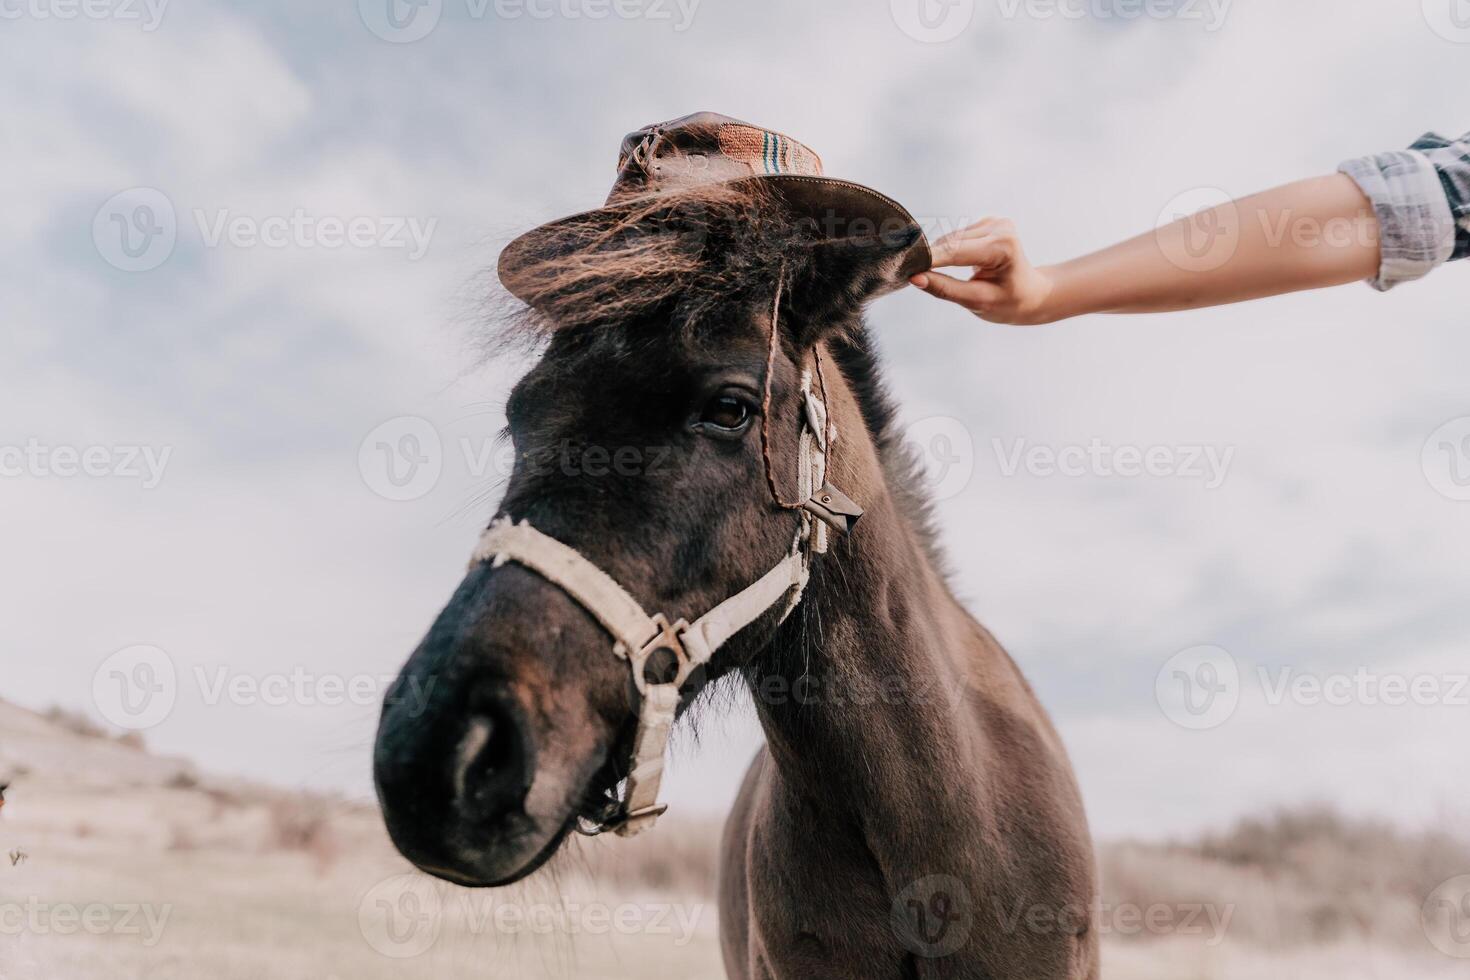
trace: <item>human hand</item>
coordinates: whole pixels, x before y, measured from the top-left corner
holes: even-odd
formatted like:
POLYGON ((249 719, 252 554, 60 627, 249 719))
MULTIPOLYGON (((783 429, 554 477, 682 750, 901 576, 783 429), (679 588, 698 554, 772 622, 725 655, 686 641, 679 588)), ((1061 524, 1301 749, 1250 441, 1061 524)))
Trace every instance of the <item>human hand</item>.
POLYGON ((1022 250, 1014 224, 1008 219, 986 218, 960 231, 947 235, 934 244, 931 270, 911 277, 912 283, 932 295, 954 302, 990 322, 1027 325, 1045 323, 1057 318, 1047 306, 1056 286, 1049 272, 1032 266, 1022 250), (958 279, 932 269, 969 265, 973 271, 969 280, 958 279))

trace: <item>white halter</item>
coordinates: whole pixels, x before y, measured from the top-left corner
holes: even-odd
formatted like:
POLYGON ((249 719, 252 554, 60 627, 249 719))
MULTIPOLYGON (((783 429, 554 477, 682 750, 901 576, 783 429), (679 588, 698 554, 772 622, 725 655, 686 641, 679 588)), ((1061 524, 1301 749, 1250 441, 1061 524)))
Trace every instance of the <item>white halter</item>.
POLYGON ((801 520, 788 554, 758 580, 691 623, 681 619, 671 623, 662 612, 650 616, 618 582, 570 546, 549 537, 526 522, 496 521, 484 532, 472 556, 470 566, 489 560, 495 568, 511 560, 533 571, 564 591, 594 616, 614 640, 612 652, 629 663, 636 687, 642 697, 624 804, 614 829, 620 836, 632 836, 652 826, 667 807, 657 804, 668 738, 680 700, 680 688, 696 667, 706 663, 725 642, 785 598, 782 622, 798 604, 809 577, 810 554, 826 552, 828 526, 819 519, 822 504, 833 505, 829 493, 850 504, 826 483, 824 447, 837 438, 836 427, 828 422, 826 407, 811 391, 811 372, 802 372, 802 405, 797 472, 799 499, 819 506, 797 511, 801 520), (656 667, 666 667, 671 654, 677 667, 671 679, 664 670, 652 680, 645 670, 652 655, 668 650, 656 667))

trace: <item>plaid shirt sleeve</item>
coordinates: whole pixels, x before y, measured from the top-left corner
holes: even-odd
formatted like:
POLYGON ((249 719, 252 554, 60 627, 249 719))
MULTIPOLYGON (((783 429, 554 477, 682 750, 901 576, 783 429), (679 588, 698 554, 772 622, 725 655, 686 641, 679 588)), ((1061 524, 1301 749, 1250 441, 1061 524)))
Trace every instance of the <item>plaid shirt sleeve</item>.
POLYGON ((1424 276, 1444 262, 1470 256, 1470 134, 1452 141, 1431 132, 1420 138, 1410 148, 1346 161, 1338 169, 1355 180, 1372 204, 1380 224, 1381 263, 1379 275, 1369 283, 1380 291, 1424 276))

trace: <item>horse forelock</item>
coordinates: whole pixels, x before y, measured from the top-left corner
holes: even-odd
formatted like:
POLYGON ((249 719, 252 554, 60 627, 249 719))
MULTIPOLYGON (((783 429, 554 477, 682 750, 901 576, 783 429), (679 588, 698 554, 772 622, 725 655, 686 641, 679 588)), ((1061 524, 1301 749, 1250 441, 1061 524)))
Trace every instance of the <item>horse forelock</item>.
MULTIPOLYGON (((779 279, 789 282, 813 275, 805 248, 780 242, 783 226, 766 221, 770 200, 759 186, 717 185, 639 200, 543 226, 535 232, 535 260, 521 267, 515 279, 528 302, 511 301, 506 293, 488 311, 487 352, 535 350, 569 364, 577 355, 639 357, 653 352, 677 360, 680 353, 708 355, 741 334, 767 330, 770 303, 779 279)), ((877 451, 889 489, 935 567, 944 568, 919 462, 903 442, 896 411, 859 304, 828 282, 813 291, 832 302, 782 313, 790 354, 797 355, 798 337, 820 338, 852 387, 866 429, 877 451)))

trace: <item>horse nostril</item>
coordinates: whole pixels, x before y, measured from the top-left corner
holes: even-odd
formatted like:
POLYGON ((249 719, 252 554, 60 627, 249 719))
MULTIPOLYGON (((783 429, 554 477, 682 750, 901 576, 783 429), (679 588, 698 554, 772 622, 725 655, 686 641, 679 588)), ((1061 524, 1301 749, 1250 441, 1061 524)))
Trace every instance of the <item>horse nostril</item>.
POLYGON ((491 701, 476 706, 456 747, 453 774, 455 796, 463 816, 475 820, 492 820, 520 808, 529 787, 530 768, 526 761, 526 738, 515 712, 502 703, 491 701))

